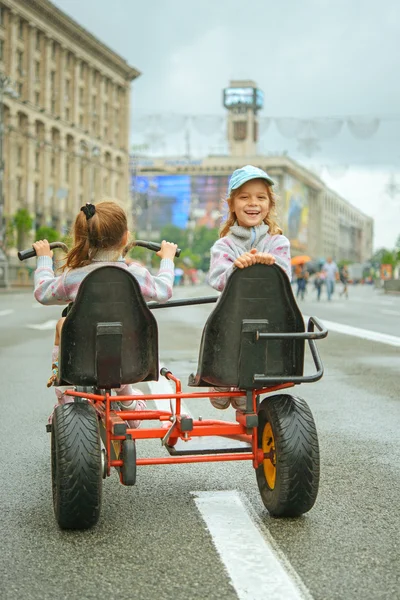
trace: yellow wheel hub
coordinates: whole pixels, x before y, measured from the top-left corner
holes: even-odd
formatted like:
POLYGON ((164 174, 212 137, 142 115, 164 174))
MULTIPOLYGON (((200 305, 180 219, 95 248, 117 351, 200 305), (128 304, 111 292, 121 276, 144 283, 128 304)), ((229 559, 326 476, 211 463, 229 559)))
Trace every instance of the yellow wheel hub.
POLYGON ((276 464, 275 443, 271 425, 268 421, 264 428, 262 438, 262 449, 264 454, 270 454, 270 456, 264 459, 263 464, 265 477, 268 485, 270 489, 274 489, 276 480, 276 464))

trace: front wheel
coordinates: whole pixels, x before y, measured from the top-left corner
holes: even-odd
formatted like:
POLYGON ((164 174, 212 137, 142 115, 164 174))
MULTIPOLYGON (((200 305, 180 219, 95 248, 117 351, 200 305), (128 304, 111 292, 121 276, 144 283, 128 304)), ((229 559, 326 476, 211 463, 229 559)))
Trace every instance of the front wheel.
POLYGON ((277 395, 264 399, 259 406, 258 445, 263 450, 264 460, 256 470, 257 481, 263 503, 273 517, 296 517, 309 511, 315 503, 318 491, 320 466, 318 438, 312 414, 307 404, 303 399, 287 395, 277 395))
POLYGON ((52 483, 53 495, 53 503, 56 520, 62 529, 87 529, 96 524, 100 515, 103 473, 101 448, 97 415, 92 405, 86 399, 57 407, 53 413, 51 444, 52 483))

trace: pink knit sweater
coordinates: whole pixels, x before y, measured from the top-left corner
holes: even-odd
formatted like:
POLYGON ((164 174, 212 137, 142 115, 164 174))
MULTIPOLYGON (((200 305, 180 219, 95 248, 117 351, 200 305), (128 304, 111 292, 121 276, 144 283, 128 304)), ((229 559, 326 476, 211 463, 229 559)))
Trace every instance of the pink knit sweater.
POLYGON ((168 259, 161 260, 160 268, 157 276, 153 276, 146 268, 136 263, 129 265, 125 263, 123 258, 110 251, 101 251, 96 254, 96 259, 86 266, 75 269, 65 270, 60 276, 55 276, 51 258, 47 256, 38 257, 36 270, 34 276, 34 296, 39 303, 46 305, 62 305, 74 301, 81 283, 88 273, 102 266, 113 265, 129 271, 135 277, 139 284, 145 301, 153 300, 164 303, 172 296, 174 273, 174 264, 172 260, 168 259))
POLYGON ((268 225, 262 223, 260 226, 248 228, 237 225, 232 226, 228 235, 217 240, 211 249, 211 259, 209 277, 209 282, 212 287, 219 291, 224 289, 228 278, 232 273, 235 268, 233 263, 240 255, 254 248, 261 252, 272 254, 275 258, 276 264, 284 270, 291 281, 291 269, 290 242, 284 235, 270 235, 268 232, 268 225))

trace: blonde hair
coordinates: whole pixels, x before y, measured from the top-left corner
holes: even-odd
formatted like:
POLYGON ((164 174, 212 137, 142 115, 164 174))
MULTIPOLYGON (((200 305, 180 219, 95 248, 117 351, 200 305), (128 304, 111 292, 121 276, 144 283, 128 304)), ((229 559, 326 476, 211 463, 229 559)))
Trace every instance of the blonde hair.
MULTIPOLYGON (((261 178, 260 179, 265 185, 269 202, 269 210, 267 215, 264 219, 263 222, 269 226, 269 233, 272 235, 282 234, 282 229, 280 228, 275 220, 276 212, 276 205, 277 197, 270 186, 261 178)), ((242 186, 240 187, 232 191, 230 196, 226 200, 229 209, 229 213, 226 221, 222 226, 220 233, 220 237, 224 237, 228 234, 230 227, 234 225, 237 220, 236 214, 233 209, 234 198, 239 194, 242 186)))
POLYGON ((128 229, 127 220, 127 215, 123 209, 116 201, 106 200, 96 204, 93 216, 87 219, 85 214, 81 209, 76 217, 73 229, 73 246, 67 254, 65 264, 60 268, 63 270, 68 268, 73 269, 85 266, 91 263, 98 250, 103 249, 113 249, 118 250, 123 248, 123 238, 128 229))

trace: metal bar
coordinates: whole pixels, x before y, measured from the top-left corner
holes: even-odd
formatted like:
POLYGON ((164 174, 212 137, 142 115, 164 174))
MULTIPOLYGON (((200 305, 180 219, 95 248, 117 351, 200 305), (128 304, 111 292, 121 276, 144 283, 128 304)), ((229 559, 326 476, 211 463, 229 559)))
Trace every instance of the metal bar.
POLYGON ((256 332, 256 340, 263 339, 306 339, 308 340, 321 339, 326 337, 329 331, 320 323, 318 319, 314 317, 310 317, 308 323, 307 332, 303 332, 295 333, 297 332, 285 333, 266 333, 256 332), (314 332, 314 325, 318 328, 319 332, 314 332))
MULTIPOLYGON (((137 466, 151 465, 168 464, 190 463, 213 462, 235 461, 248 460, 253 460, 254 458, 253 453, 248 452, 248 453, 225 454, 205 456, 207 455, 182 456, 157 458, 147 458, 137 459, 137 466)), ((120 464, 115 466, 121 466, 120 464)))
POLYGON ((167 301, 169 302, 162 304, 155 302, 148 302, 147 304, 148 308, 154 310, 154 309, 165 308, 194 305, 203 304, 213 303, 217 302, 219 296, 211 296, 207 297, 201 297, 188 299, 167 301))

